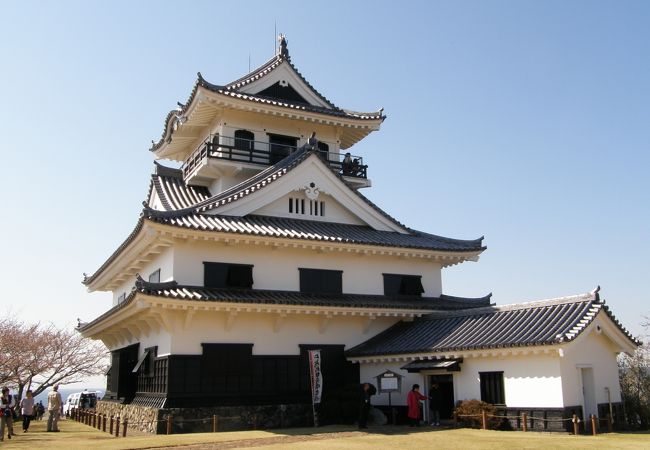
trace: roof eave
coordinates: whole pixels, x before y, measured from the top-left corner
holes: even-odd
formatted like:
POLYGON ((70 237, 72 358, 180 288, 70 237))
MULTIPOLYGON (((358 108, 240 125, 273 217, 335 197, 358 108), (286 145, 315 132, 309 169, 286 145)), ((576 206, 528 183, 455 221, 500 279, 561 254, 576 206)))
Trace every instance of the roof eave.
POLYGON ((356 112, 335 108, 330 112, 305 109, 304 105, 295 105, 287 103, 280 105, 269 104, 248 94, 241 94, 251 98, 236 98, 232 96, 236 91, 225 91, 223 86, 215 85, 205 81, 199 73, 198 78, 187 102, 180 107, 172 110, 166 116, 164 129, 161 137, 158 142, 152 142, 151 152, 159 159, 166 159, 183 160, 173 155, 187 153, 187 149, 170 151, 169 148, 173 141, 174 130, 173 123, 178 122, 179 128, 186 124, 191 125, 192 112, 201 98, 208 96, 219 99, 222 106, 232 105, 236 109, 249 110, 277 116, 284 116, 293 118, 297 116, 313 122, 367 131, 364 135, 352 140, 348 147, 367 136, 370 132, 378 130, 386 117, 383 113, 383 109, 372 112, 356 112), (341 112, 346 114, 341 117, 341 112))

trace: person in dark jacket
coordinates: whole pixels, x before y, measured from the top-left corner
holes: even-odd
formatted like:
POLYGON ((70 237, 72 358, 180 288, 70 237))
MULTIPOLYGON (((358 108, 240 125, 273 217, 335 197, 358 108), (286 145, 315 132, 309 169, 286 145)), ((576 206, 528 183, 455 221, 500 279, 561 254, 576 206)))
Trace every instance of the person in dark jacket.
POLYGON ((441 394, 439 386, 437 383, 432 383, 429 392, 429 408, 431 413, 430 416, 430 426, 440 426, 440 412, 441 394))
POLYGON ((359 419, 359 429, 367 429, 367 422, 371 404, 370 397, 376 393, 376 388, 369 383, 364 383, 360 385, 360 396, 359 419))
POLYGON ((7 435, 8 439, 15 435, 13 428, 13 419, 14 409, 16 405, 14 397, 10 393, 9 389, 6 387, 2 387, 2 395, 0 398, 0 441, 4 441, 4 430, 7 429, 7 435))

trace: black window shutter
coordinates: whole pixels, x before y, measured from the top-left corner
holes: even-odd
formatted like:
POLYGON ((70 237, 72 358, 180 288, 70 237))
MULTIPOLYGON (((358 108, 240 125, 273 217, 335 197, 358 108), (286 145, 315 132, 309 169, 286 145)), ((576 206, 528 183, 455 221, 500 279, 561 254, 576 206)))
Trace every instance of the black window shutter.
POLYGON ((384 295, 421 295, 424 291, 421 280, 421 276, 417 275, 386 274, 385 274, 383 274, 384 280, 384 295))
POLYGON ((231 264, 228 268, 227 283, 228 287, 232 287, 251 288, 253 284, 252 270, 253 266, 247 265, 231 264))
POLYGON ((306 293, 342 294, 342 271, 335 270, 313 269, 299 268, 300 280, 300 292, 306 293))
POLYGON ((421 276, 403 276, 401 282, 400 289, 400 293, 404 295, 421 295, 424 291, 421 281, 421 276))
POLYGON ((400 275, 388 274, 383 274, 384 280, 384 295, 399 295, 400 293, 401 282, 402 278, 400 275))
POLYGON ((481 400, 496 405, 505 405, 505 398, 503 372, 479 372, 480 382, 481 400))
POLYGON ((222 263, 204 262, 204 286, 214 288, 222 288, 227 287, 228 268, 229 264, 222 263))

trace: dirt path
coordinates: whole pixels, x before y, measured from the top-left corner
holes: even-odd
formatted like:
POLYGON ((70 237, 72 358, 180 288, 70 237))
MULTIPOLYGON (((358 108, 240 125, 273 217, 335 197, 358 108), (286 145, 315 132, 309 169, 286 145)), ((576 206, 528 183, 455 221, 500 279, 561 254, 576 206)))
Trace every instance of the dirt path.
POLYGON ((355 432, 349 432, 327 433, 306 435, 290 436, 284 435, 275 437, 227 441, 218 443, 192 444, 183 446, 163 447, 157 447, 150 450, 158 450, 162 449, 171 450, 221 450, 284 444, 309 441, 333 439, 350 437, 363 435, 367 433, 353 431, 355 432))

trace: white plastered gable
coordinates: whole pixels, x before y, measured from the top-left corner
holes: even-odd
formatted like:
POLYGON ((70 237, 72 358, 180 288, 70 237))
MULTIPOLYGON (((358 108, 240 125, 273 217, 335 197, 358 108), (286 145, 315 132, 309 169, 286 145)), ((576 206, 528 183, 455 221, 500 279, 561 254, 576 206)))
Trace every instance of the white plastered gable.
POLYGON ((251 83, 242 87, 239 91, 245 93, 254 95, 277 83, 284 86, 287 85, 295 89, 310 105, 331 109, 331 106, 321 99, 319 95, 314 92, 303 80, 296 72, 288 62, 284 61, 266 75, 251 83))
POLYGON ((634 353, 636 347, 630 339, 611 319, 601 308, 592 322, 588 324, 586 328, 576 339, 569 342, 568 346, 579 346, 581 342, 588 339, 590 335, 602 336, 605 340, 611 344, 611 348, 615 351, 630 354, 634 353))
POLYGON ((327 222, 367 225, 377 230, 398 232, 405 234, 409 232, 376 210, 356 194, 352 189, 348 187, 326 166, 318 156, 312 154, 290 171, 274 182, 252 194, 231 203, 210 210, 207 214, 219 214, 239 217, 254 214, 278 217, 288 217, 327 222), (306 214, 302 215, 290 214, 288 206, 289 198, 303 198, 308 201, 313 198, 317 201, 325 201, 325 215, 319 216, 306 214))
POLYGON ((156 189, 152 187, 150 195, 147 203, 149 207, 155 210, 164 211, 165 209, 160 198, 156 189))

